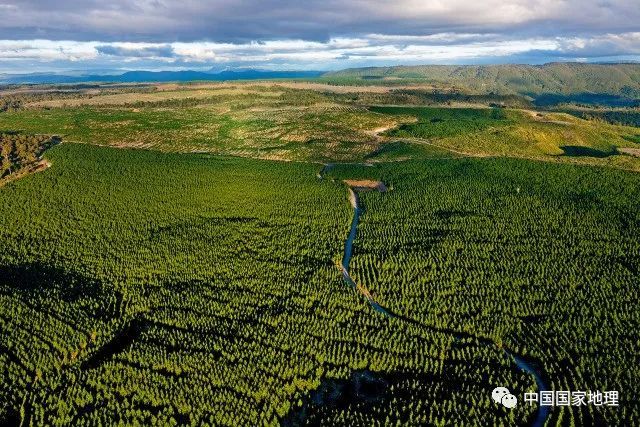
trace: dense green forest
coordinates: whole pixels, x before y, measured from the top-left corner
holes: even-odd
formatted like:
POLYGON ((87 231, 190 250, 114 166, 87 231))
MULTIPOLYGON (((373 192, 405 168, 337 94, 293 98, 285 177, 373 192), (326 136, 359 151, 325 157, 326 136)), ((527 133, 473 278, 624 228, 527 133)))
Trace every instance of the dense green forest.
MULTIPOLYGON (((638 372, 633 363, 638 313, 628 308, 640 265, 638 176, 622 171, 504 159, 438 159, 390 163, 366 167, 347 165, 331 167, 324 180, 316 178, 320 165, 105 148, 67 143, 46 152, 54 167, 6 185, 0 192, 0 401, 7 403, 0 411, 3 421, 28 425, 189 424, 243 425, 273 424, 424 425, 527 425, 537 408, 524 405, 510 411, 493 405, 487 394, 498 383, 522 392, 536 390, 534 378, 517 368, 510 353, 529 358, 557 389, 615 389, 621 392, 621 408, 562 408, 552 413, 551 423, 623 423, 640 415, 632 396, 638 372), (381 178, 392 190, 386 193, 361 193, 363 212, 355 243, 352 273, 394 316, 383 316, 344 283, 338 267, 353 214, 343 182, 344 178, 381 178)), ((387 150, 405 153, 408 146, 395 144, 387 150)))
POLYGON ((589 109, 560 108, 557 110, 563 112, 588 120, 601 120, 609 123, 628 126, 640 127, 640 109, 631 109, 621 110, 615 109, 611 110, 589 109))
POLYGON ((497 385, 506 385, 518 394, 541 389, 540 380, 555 390, 619 390, 621 407, 554 407, 547 425, 620 425, 640 417, 632 392, 640 372, 633 365, 639 318, 631 306, 640 268, 640 219, 637 211, 640 134, 634 126, 632 110, 564 106, 533 111, 530 99, 521 95, 475 94, 454 88, 429 88, 422 81, 411 87, 350 87, 303 82, 171 85, 17 87, 1 95, 0 136, 0 362, 0 424, 19 425, 404 425, 530 425, 541 413, 535 405, 520 405, 512 411, 494 405, 488 393, 497 385), (351 197, 344 180, 381 180, 384 193, 359 190, 351 197), (346 284, 340 267, 352 229, 356 236, 346 284), (349 203, 359 199, 357 212, 349 203))
MULTIPOLYGON (((343 184, 317 180, 316 165, 216 158, 200 155, 177 155, 63 144, 47 154, 55 167, 10 184, 1 191, 1 350, 3 419, 35 424, 202 423, 233 425, 277 424, 304 406, 307 394, 329 378, 347 380, 356 372, 372 372, 384 381, 409 381, 417 393, 402 397, 392 387, 368 409, 368 420, 391 406, 390 417, 413 423, 452 421, 477 424, 490 424, 499 411, 483 399, 483 391, 496 382, 532 387, 531 379, 514 368, 512 362, 500 349, 487 347, 471 337, 458 342, 450 334, 378 316, 343 283, 336 265, 352 214, 343 184), (449 410, 472 398, 483 411, 449 410), (461 389, 458 385, 466 378, 476 378, 461 389), (438 398, 443 407, 428 404, 438 398)), ((505 423, 529 418, 531 408, 503 415, 505 423)))
POLYGON ((388 133, 393 137, 409 137, 429 139, 434 138, 442 138, 461 135, 466 135, 493 127, 499 127, 514 124, 514 120, 510 120, 502 109, 498 108, 487 109, 467 108, 455 108, 449 109, 439 108, 381 107, 371 107, 370 110, 378 113, 394 115, 406 115, 416 117, 417 122, 403 124, 388 133))
POLYGON ((552 424, 573 425, 619 425, 640 416, 640 410, 633 397, 640 372, 634 362, 640 316, 637 310, 629 310, 640 273, 640 216, 635 206, 640 198, 639 176, 620 172, 501 159, 497 160, 448 160, 381 164, 376 167, 333 167, 328 173, 335 177, 381 179, 394 190, 387 193, 361 193, 362 213, 352 261, 352 276, 375 296, 377 302, 400 317, 441 330, 481 337, 538 362, 555 391, 598 388, 618 389, 626 401, 618 408, 560 408, 552 417, 552 424))

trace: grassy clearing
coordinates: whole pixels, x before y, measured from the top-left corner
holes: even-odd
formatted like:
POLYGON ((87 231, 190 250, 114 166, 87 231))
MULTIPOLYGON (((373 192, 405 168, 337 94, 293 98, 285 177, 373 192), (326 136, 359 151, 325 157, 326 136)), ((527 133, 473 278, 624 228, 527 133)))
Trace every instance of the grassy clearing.
POLYGON ((379 156, 378 160, 415 158, 425 154, 402 148, 406 152, 385 156, 387 150, 398 151, 399 147, 382 144, 399 140, 430 143, 452 153, 476 156, 505 156, 609 166, 640 171, 640 165, 634 157, 622 154, 621 148, 638 149, 637 129, 600 122, 580 120, 567 114, 485 107, 491 104, 520 106, 518 97, 466 94, 452 89, 436 91, 432 88, 407 88, 388 86, 371 86, 366 89, 301 82, 256 82, 231 84, 158 85, 117 89, 105 88, 80 91, 74 99, 73 92, 34 94, 32 103, 27 96, 19 101, 22 106, 0 114, 0 129, 45 134, 62 134, 66 140, 110 146, 154 149, 167 152, 198 152, 268 159, 324 162, 365 160, 379 156), (611 156, 567 156, 563 147, 583 147, 605 153, 619 153, 611 156), (391 128, 382 138, 375 137, 374 129, 391 128), (396 103, 417 105, 397 107, 396 103), (419 104, 436 104, 425 108, 419 104), (470 104, 475 108, 459 108, 470 104), (372 104, 388 104, 371 107, 366 107, 372 104))
POLYGON ((363 108, 338 106, 319 95, 310 98, 300 95, 284 100, 278 92, 260 91, 260 96, 244 94, 233 96, 226 94, 219 97, 206 97, 191 103, 192 98, 160 100, 129 107, 88 106, 45 109, 25 109, 3 113, 0 117, 0 128, 43 133, 62 134, 65 140, 120 147, 151 148, 168 152, 199 152, 285 160, 343 160, 361 157, 377 148, 378 143, 370 134, 373 129, 395 125, 395 119, 367 112, 363 108))

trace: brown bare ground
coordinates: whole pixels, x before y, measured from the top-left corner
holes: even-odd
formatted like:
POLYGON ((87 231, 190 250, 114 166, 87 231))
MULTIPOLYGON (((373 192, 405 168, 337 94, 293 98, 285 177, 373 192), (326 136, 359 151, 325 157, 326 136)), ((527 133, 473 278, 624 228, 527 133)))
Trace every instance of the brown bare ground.
POLYGON ((640 149, 638 148, 618 148, 618 151, 622 153, 630 155, 636 157, 640 157, 640 149))
POLYGON ((343 182, 349 186, 349 187, 359 191, 373 190, 377 190, 381 192, 385 192, 388 190, 384 183, 380 181, 370 180, 344 180, 343 182))
POLYGON ((2 187, 10 182, 15 181, 28 175, 42 171, 47 169, 52 166, 49 161, 42 159, 36 163, 12 174, 0 179, 0 189, 2 187))
POLYGON ((562 116, 569 118, 567 115, 560 113, 551 113, 551 117, 556 117, 555 119, 549 119, 550 115, 544 114, 540 112, 533 110, 520 109, 519 111, 523 112, 530 116, 534 121, 542 123, 546 123, 562 125, 573 125, 572 121, 564 120, 560 120, 556 118, 562 116))
POLYGON ((26 105, 30 107, 72 107, 84 105, 117 105, 130 104, 138 102, 152 102, 176 99, 200 99, 221 96, 225 96, 254 95, 264 97, 279 97, 283 92, 266 92, 254 90, 247 88, 237 88, 234 86, 219 86, 208 88, 181 88, 175 91, 165 90, 149 93, 126 93, 94 96, 90 98, 59 99, 35 102, 26 105))
POLYGON ((366 131, 366 133, 372 136, 377 139, 381 139, 381 134, 385 132, 390 129, 394 128, 396 124, 392 125, 389 125, 376 128, 370 131, 366 131))

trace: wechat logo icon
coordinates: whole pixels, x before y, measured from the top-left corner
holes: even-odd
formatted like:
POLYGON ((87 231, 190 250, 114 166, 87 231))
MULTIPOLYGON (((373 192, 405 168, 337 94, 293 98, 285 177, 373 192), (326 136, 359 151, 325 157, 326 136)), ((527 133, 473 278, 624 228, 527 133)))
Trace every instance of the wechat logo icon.
POLYGON ((517 406, 517 399, 515 395, 511 394, 509 390, 505 387, 496 387, 492 392, 492 398, 496 403, 500 404, 509 409, 511 409, 517 406))

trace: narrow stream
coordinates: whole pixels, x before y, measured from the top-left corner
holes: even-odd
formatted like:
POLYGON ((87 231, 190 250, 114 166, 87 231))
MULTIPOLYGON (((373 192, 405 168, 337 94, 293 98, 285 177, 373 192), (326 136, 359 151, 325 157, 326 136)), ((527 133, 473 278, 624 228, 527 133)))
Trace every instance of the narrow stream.
POLYGON ((354 209, 354 213, 349 235, 345 244, 344 254, 342 262, 342 271, 345 282, 365 297, 374 310, 388 317, 395 317, 393 314, 376 302, 367 290, 357 285, 349 273, 349 265, 353 250, 353 243, 355 239, 361 210, 358 193, 353 189, 349 187, 350 201, 354 209))
MULTIPOLYGON (((350 193, 351 203, 354 208, 354 213, 349 234, 347 240, 345 244, 344 254, 343 258, 342 263, 343 272, 348 276, 348 272, 350 260, 352 255, 353 247, 353 243, 355 239, 357 230, 357 226, 359 221, 359 217, 361 213, 361 209, 359 203, 359 198, 358 193, 349 188, 350 193)), ((351 280, 350 276, 347 280, 351 280)), ((355 283, 353 283, 353 284, 355 288, 355 283)))
MULTIPOLYGON (((353 251, 353 244, 356 236, 357 228, 362 210, 359 199, 358 192, 348 186, 350 203, 354 209, 354 214, 349 234, 345 244, 344 253, 342 261, 341 268, 345 282, 364 296, 375 311, 389 317, 399 317, 394 314, 383 307, 373 299, 367 290, 357 285, 349 273, 349 266, 353 251)), ((550 389, 543 379, 538 368, 524 359, 505 350, 506 354, 513 359, 518 369, 534 377, 539 393, 550 389)), ((532 427, 543 427, 550 414, 550 407, 539 405, 536 417, 532 424, 532 427)), ((333 164, 326 164, 318 174, 319 179, 324 179, 324 173, 334 166, 333 164)), ((401 316, 399 318, 413 322, 417 321, 401 316)), ((492 342, 485 345, 495 345, 492 342)))
MULTIPOLYGON (((518 368, 523 371, 534 377, 538 390, 538 392, 551 390, 545 382, 544 382, 538 369, 531 364, 520 357, 507 352, 514 360, 518 368)), ((550 406, 540 406, 539 404, 536 417, 531 427, 543 427, 550 414, 550 406)))

